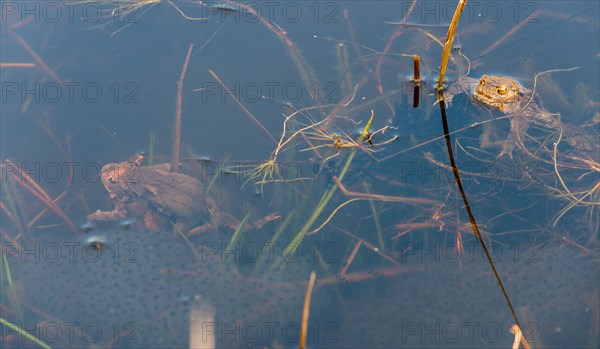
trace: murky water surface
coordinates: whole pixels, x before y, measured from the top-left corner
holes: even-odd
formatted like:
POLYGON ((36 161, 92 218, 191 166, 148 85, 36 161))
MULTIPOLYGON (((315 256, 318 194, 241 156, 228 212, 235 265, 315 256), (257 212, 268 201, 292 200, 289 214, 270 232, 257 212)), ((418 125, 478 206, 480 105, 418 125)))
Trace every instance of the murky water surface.
MULTIPOLYGON (((399 1, 204 3, 196 1, 56 2, 7 2, 1 3, 1 131, 2 347, 111 348, 178 348, 212 344, 220 348, 299 347, 304 300, 311 271, 316 273, 306 340, 307 347, 355 348, 376 347, 511 348, 515 337, 508 329, 516 322, 473 229, 452 171, 435 86, 445 37, 456 3, 399 1), (189 180, 171 176, 174 142, 180 145, 179 171, 189 180), (420 55, 422 80, 417 94, 413 77, 413 55, 420 55), (131 172, 101 172, 103 164, 126 162, 131 172), (88 222, 88 215, 97 210, 115 213, 111 219, 88 222), (175 142, 176 116, 181 115, 179 142, 175 142), (180 203, 204 208, 181 210, 180 203), (145 166, 160 164, 160 173, 145 166), (135 163, 136 152, 146 156, 135 163)), ((517 113, 508 115, 463 93, 454 96, 446 115, 454 158, 469 205, 525 335, 532 347, 598 348, 600 321, 598 257, 600 158, 598 143, 600 113, 598 4, 588 1, 468 2, 461 15, 446 76, 447 87, 463 76, 504 75, 537 94, 534 104, 558 120, 552 127, 517 113), (529 128, 518 135, 512 156, 498 157, 514 125, 525 125, 514 120, 527 120, 529 128)))

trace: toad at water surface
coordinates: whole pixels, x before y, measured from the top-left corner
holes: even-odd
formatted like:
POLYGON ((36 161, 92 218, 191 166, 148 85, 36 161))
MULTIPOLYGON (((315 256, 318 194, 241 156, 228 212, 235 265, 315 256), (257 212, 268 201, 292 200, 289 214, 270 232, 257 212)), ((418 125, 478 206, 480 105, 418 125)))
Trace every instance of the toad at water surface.
POLYGON ((449 107, 454 96, 461 93, 466 92, 482 106, 496 109, 507 115, 511 116, 510 120, 511 126, 508 137, 503 144, 502 151, 499 156, 506 155, 512 158, 512 152, 518 142, 522 142, 530 123, 547 128, 558 129, 561 125, 558 114, 552 114, 543 108, 541 98, 531 90, 522 86, 516 81, 507 77, 491 75, 484 75, 479 80, 469 77, 463 77, 449 87, 445 93, 445 101, 449 107))
POLYGON ((170 221, 174 222, 182 231, 186 232, 202 221, 210 218, 213 226, 225 225, 233 229, 237 228, 237 222, 233 217, 221 214, 214 199, 205 193, 204 185, 196 179, 181 173, 170 172, 170 164, 161 164, 150 166, 141 166, 142 156, 137 156, 133 161, 107 164, 102 167, 101 174, 101 179, 105 188, 109 193, 114 206, 112 211, 97 211, 87 216, 89 221, 103 221, 121 219, 127 217, 141 218, 145 227, 150 230, 156 231, 170 228, 170 221))

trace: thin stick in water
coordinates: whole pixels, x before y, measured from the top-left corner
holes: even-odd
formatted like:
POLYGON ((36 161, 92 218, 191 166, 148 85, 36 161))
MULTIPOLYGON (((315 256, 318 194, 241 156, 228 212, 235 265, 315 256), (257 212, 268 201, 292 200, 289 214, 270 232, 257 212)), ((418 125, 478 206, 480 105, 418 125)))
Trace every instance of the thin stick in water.
POLYGON ((225 84, 217 75, 213 70, 209 69, 209 72, 213 78, 217 81, 238 106, 266 135, 276 143, 277 141, 264 125, 246 108, 229 88, 225 84))
POLYGON ((36 65, 33 63, 0 63, 0 68, 35 68, 36 65))
POLYGON ((413 58, 413 80, 415 83, 419 83, 421 79, 420 76, 420 56, 416 55, 414 55, 413 58))
POLYGON ((447 34, 442 57, 440 69, 440 75, 438 80, 437 89, 441 90, 444 79, 448 61, 454 36, 455 31, 464 7, 467 1, 468 0, 460 0, 458 4, 449 27, 447 34))
MULTIPOLYGON (((489 263, 495 278, 501 290, 512 315, 515 321, 517 327, 521 328, 516 313, 491 257, 489 250, 481 234, 465 192, 460 175, 459 169, 457 168, 453 154, 449 128, 447 121, 443 91, 442 86, 454 35, 459 19, 467 0, 460 0, 455 11, 452 21, 448 30, 440 67, 440 75, 437 86, 438 92, 438 97, 447 151, 454 176, 456 185, 461 195, 464 206, 467 212, 473 233, 480 244, 485 255, 489 263)), ((522 343, 525 349, 530 348, 527 342, 523 341, 522 343)))
POLYGON ((180 157, 181 124, 182 97, 183 91, 183 83, 187 70, 189 61, 194 45, 195 44, 189 44, 188 50, 181 74, 177 84, 177 96, 175 118, 174 131, 173 148, 172 159, 171 172, 178 172, 178 169, 180 157))
POLYGON ((299 349, 306 349, 306 342, 308 326, 308 322, 312 292, 315 284, 316 277, 316 273, 313 271, 311 271, 308 287, 306 292, 303 310, 301 332, 300 342, 299 349))
POLYGON ((415 84, 413 94, 413 106, 414 108, 418 108, 419 104, 420 94, 420 89, 419 85, 421 80, 420 71, 420 56, 414 54, 413 59, 413 81, 415 84))

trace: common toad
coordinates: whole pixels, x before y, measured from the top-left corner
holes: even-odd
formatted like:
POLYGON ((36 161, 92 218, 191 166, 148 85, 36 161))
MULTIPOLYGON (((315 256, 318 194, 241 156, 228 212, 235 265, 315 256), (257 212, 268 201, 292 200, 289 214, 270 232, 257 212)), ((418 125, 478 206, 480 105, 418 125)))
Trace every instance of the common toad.
POLYGON ((97 211, 87 216, 89 221, 103 221, 121 219, 128 217, 142 218, 144 227, 154 231, 170 227, 171 222, 176 223, 178 228, 185 232, 194 227, 203 220, 210 218, 213 227, 226 226, 236 229, 238 225, 237 220, 227 214, 223 214, 218 210, 218 206, 212 196, 205 194, 204 185, 196 179, 181 173, 170 172, 170 164, 161 164, 150 166, 141 166, 143 156, 139 155, 133 161, 107 164, 102 167, 100 177, 105 188, 108 192, 115 208, 111 211, 97 211))
POLYGON ((502 151, 498 157, 505 155, 512 157, 512 152, 518 142, 522 142, 526 134, 530 123, 547 128, 556 129, 560 128, 561 124, 559 116, 548 112, 544 108, 540 97, 531 90, 522 86, 516 81, 507 77, 491 75, 483 75, 479 80, 469 77, 462 77, 448 88, 444 96, 447 105, 451 106, 452 99, 455 95, 465 92, 482 106, 496 109, 507 115, 511 116, 510 120, 511 126, 507 139, 503 142, 502 151))

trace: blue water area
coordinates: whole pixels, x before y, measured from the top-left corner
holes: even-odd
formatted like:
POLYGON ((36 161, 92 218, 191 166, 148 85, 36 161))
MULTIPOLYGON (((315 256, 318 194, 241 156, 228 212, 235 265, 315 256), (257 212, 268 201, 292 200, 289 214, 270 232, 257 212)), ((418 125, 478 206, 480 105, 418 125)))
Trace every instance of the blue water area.
MULTIPOLYGON (((2 348, 52 347, 63 348, 299 347, 302 319, 310 272, 316 273, 307 327, 306 347, 357 348, 451 348, 512 347, 515 336, 510 330, 517 318, 531 347, 594 348, 600 344, 598 251, 600 160, 599 6, 591 1, 466 2, 456 31, 443 86, 452 103, 444 108, 449 137, 445 138, 437 89, 443 45, 457 3, 436 1, 214 2, 166 1, 1 2, 0 7, 1 114, 0 118, 2 277, 2 348), (480 101, 473 92, 483 75, 499 76, 519 87, 521 110, 480 101), (514 315, 474 230, 479 230, 514 311, 514 315), (421 82, 413 82, 413 56, 420 56, 421 82), (467 206, 454 176, 459 175, 467 206), (515 150, 498 157, 508 144, 515 150), (448 143, 457 169, 452 170, 448 143)), ((506 86, 498 85, 496 99, 506 95, 506 86)))

